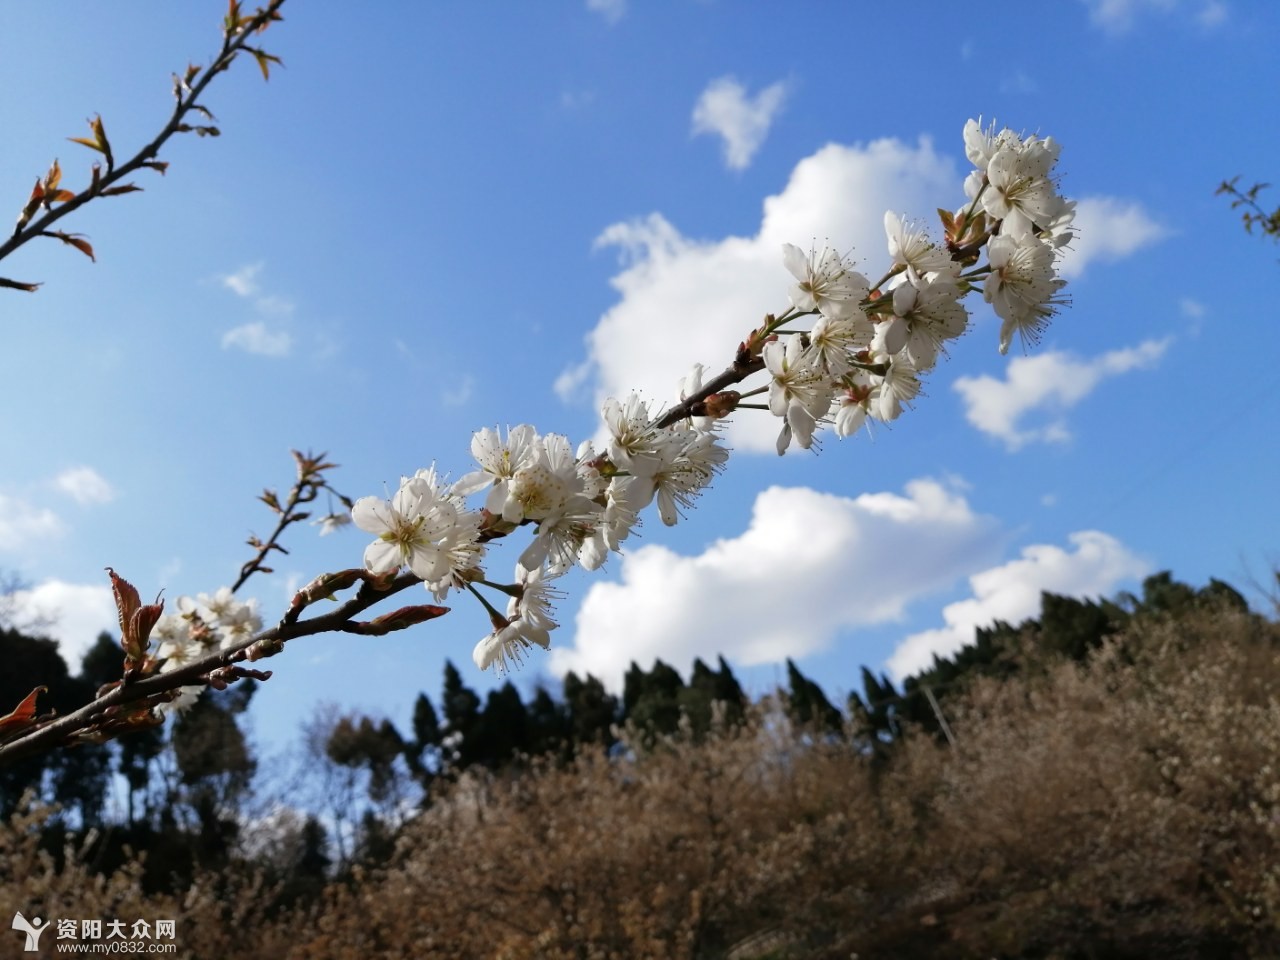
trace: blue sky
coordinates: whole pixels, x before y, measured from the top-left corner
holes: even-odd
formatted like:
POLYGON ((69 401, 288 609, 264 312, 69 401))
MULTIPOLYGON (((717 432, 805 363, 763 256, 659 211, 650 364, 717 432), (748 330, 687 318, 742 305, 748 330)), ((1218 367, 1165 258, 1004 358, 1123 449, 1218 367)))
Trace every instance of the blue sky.
MULTIPOLYGON (((695 360, 719 370, 760 315, 787 305, 781 242, 848 248, 872 277, 888 263, 881 221, 886 208, 919 219, 963 202, 963 123, 977 115, 1061 141, 1061 192, 1079 201, 1079 236, 1065 266, 1073 302, 1033 352, 996 353, 997 319, 972 299, 973 327, 934 372, 914 410, 883 431, 776 457, 773 424, 745 418, 731 430, 731 466, 678 528, 653 518, 601 574, 570 577, 554 647, 514 676, 526 689, 577 668, 616 682, 628 662, 660 656, 686 672, 694 656, 726 655, 752 690, 770 687, 787 655, 839 697, 856 684, 862 663, 899 676, 971 636, 973 624, 1036 615, 1039 591, 1108 596, 1163 568, 1185 581, 1266 579, 1279 537, 1276 448, 1279 269, 1274 246, 1245 234, 1215 185, 1238 172, 1247 183, 1276 177, 1279 6, 1198 0, 1094 0, 1056 4, 924 5, 910 21, 868 4, 580 1, 551 4, 381 4, 359 17, 335 3, 289 4, 264 45, 286 63, 266 85, 250 61, 217 80, 207 97, 223 136, 170 143, 168 174, 139 180, 146 192, 96 203, 67 223, 95 243, 97 264, 58 244, 28 244, 0 272, 44 287, 0 298, 0 566, 32 584, 22 602, 59 615, 53 630, 73 657, 112 619, 104 566, 169 599, 229 584, 247 554, 244 537, 270 528, 256 493, 291 482, 290 447, 327 450, 342 467, 333 482, 351 497, 377 493, 432 461, 455 476, 467 472, 474 429, 525 422, 581 440, 596 432, 599 399, 634 387, 665 400, 695 360)), ((43 3, 6 6, 0 188, 15 212, 56 155, 72 187, 88 176, 89 152, 66 141, 99 112, 119 155, 148 140, 169 112, 169 73, 206 60, 217 45, 220 3, 75 5, 55 31, 43 3)), ((474 670, 469 653, 489 625, 478 605, 457 596, 449 617, 388 638, 315 637, 290 645, 254 708, 259 735, 287 740, 321 700, 405 720, 418 690, 436 696, 445 657, 481 690, 495 680, 474 670)), ((324 539, 296 534, 276 575, 249 582, 270 622, 299 583, 322 571, 357 565, 367 537, 352 530, 324 539)))

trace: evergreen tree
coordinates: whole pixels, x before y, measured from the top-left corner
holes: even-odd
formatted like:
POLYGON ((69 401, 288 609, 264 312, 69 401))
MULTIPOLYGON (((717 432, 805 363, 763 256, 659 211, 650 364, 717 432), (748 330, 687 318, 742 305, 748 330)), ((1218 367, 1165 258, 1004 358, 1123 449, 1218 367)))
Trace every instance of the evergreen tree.
POLYGON ((1039 632, 1041 647, 1044 651, 1076 661, 1082 661, 1102 644, 1106 637, 1112 634, 1120 624, 1116 623, 1103 606, 1090 600, 1080 600, 1044 592, 1041 596, 1042 611, 1039 620, 1039 632))
POLYGON ((789 689, 787 701, 789 714, 798 725, 817 731, 835 733, 842 729, 843 721, 840 711, 831 704, 820 687, 801 673, 789 657, 786 661, 788 676, 789 689))
POLYGON ((601 681, 589 673, 583 681, 571 670, 565 677, 563 683, 563 694, 569 720, 571 741, 575 750, 579 745, 600 744, 608 748, 614 744, 613 725, 619 720, 619 703, 617 697, 609 693, 601 681))
POLYGON ((442 698, 442 708, 445 720, 446 736, 441 742, 448 744, 450 755, 444 759, 453 772, 465 769, 480 759, 477 750, 477 737, 481 711, 481 701, 477 694, 465 685, 460 674, 451 661, 446 661, 444 669, 444 682, 442 698))
MULTIPOLYGON (((64 804, 64 813, 84 823, 97 822, 106 788, 107 772, 106 754, 100 746, 90 744, 75 750, 63 750, 44 756, 31 757, 0 769, 0 820, 10 815, 27 790, 34 790, 39 797, 64 804)), ((37 701, 37 712, 68 713, 93 697, 97 690, 81 678, 72 678, 56 641, 48 638, 27 636, 14 629, 0 629, 0 716, 8 714, 36 688, 42 686, 47 688, 37 701)))
POLYGON ((528 712, 523 703, 517 689, 508 681, 500 688, 489 693, 484 710, 480 716, 475 735, 476 762, 482 763, 492 770, 501 769, 515 760, 518 754, 529 753, 531 743, 528 712))
POLYGON ((204 692, 172 727, 171 742, 182 785, 181 800, 194 812, 198 825, 198 841, 193 851, 197 863, 210 868, 219 868, 225 864, 239 833, 239 807, 249 788, 257 763, 237 720, 247 709, 254 692, 253 681, 245 680, 221 693, 204 692))
POLYGON ((562 760, 567 759, 572 755, 572 729, 568 705, 557 702, 545 688, 539 686, 528 708, 528 722, 529 752, 536 756, 552 756, 562 760))
POLYGON ((718 714, 722 722, 731 726, 741 722, 744 716, 745 697, 740 685, 722 656, 718 660, 719 670, 712 671, 699 657, 694 660, 689 685, 679 693, 682 711, 688 716, 692 728, 696 736, 703 736, 710 731, 714 717, 718 714))
POLYGON ((424 804, 427 799, 427 792, 431 783, 439 772, 441 764, 439 753, 442 740, 442 733, 437 712, 429 697, 424 693, 420 693, 415 702, 412 722, 413 740, 405 745, 404 754, 411 773, 424 791, 424 804))
POLYGON ((681 694, 685 687, 682 679, 676 670, 659 659, 655 661, 653 668, 646 673, 633 664, 625 678, 624 703, 627 707, 624 720, 644 732, 644 742, 649 745, 659 736, 675 734, 678 730, 681 714, 681 694))

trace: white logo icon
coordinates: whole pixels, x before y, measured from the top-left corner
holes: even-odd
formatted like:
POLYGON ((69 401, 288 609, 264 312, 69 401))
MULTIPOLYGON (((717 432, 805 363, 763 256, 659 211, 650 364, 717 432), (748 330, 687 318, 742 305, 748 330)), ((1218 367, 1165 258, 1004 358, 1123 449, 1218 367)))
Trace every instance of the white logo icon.
POLYGON ((35 917, 33 921, 28 921, 21 912, 15 912, 11 925, 12 929, 17 930, 25 934, 25 943, 24 952, 38 952, 40 938, 44 931, 51 925, 50 921, 41 922, 41 917, 35 917))

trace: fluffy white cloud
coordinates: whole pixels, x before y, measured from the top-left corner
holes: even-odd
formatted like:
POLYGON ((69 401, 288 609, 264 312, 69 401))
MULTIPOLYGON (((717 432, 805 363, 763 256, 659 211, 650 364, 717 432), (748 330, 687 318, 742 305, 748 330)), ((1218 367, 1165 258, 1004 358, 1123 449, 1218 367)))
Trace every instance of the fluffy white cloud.
POLYGON ((60 536, 65 532, 65 526, 54 512, 46 508, 37 508, 22 500, 0 493, 0 550, 16 551, 35 541, 60 536))
POLYGON ((904 495, 885 492, 846 498, 803 488, 772 487, 757 495, 748 529, 738 536, 717 541, 699 555, 686 556, 653 544, 623 555, 619 581, 592 585, 577 614, 573 646, 553 646, 549 668, 557 674, 591 672, 616 690, 631 660, 649 666, 657 656, 683 669, 697 656, 712 660, 718 653, 745 665, 778 662, 826 648, 840 631, 896 620, 913 600, 941 591, 999 555, 1001 533, 995 520, 973 513, 963 495, 935 480, 922 479, 908 483, 904 495))
POLYGON ((15 622, 39 621, 44 625, 37 631, 58 641, 62 655, 73 673, 77 672, 84 654, 93 644, 102 631, 118 631, 117 614, 110 587, 106 584, 98 585, 74 584, 55 579, 46 581, 33 588, 18 591, 11 597, 15 622))
POLYGON ((270 331, 263 322, 255 321, 235 327, 224 334, 221 343, 223 349, 238 348, 250 353, 267 356, 279 357, 288 355, 292 346, 292 337, 285 331, 270 331))
POLYGON ((115 492, 109 483, 91 467, 83 466, 65 470, 55 478, 54 485, 61 491, 83 505, 106 503, 115 498, 115 492))
POLYGON ((989 626, 998 619, 1015 625, 1040 613, 1041 592, 1091 598, 1113 594, 1121 583, 1142 577, 1150 572, 1150 565, 1108 534, 1095 531, 1084 531, 1070 534, 1071 551, 1052 545, 1032 545, 1022 551, 1021 558, 970 576, 972 597, 947 605, 943 611, 944 627, 912 634, 901 643, 886 664, 889 674, 895 682, 929 667, 935 654, 947 657, 974 640, 975 628, 989 626))
POLYGON ((1128 256, 1167 235, 1168 231, 1154 220, 1138 203, 1112 197, 1096 196, 1083 198, 1078 202, 1074 224, 1076 236, 1062 258, 1060 271, 1065 278, 1072 279, 1079 277, 1091 261, 1112 262, 1128 256))
POLYGON ((599 14, 610 24, 615 24, 625 15, 627 7, 627 0, 587 0, 586 6, 589 11, 599 14))
POLYGON ((1203 27, 1213 27, 1225 20, 1228 13, 1227 5, 1221 0, 1081 0, 1089 9, 1090 21, 1105 31, 1115 34, 1126 32, 1133 27, 1139 17, 1149 14, 1172 14, 1192 18, 1203 27))
POLYGON ((697 100, 692 117, 694 134, 715 134, 723 139, 726 166, 739 171, 746 168, 765 139, 773 121, 786 99, 787 83, 780 81, 769 86, 750 98, 745 87, 732 77, 728 76, 712 80, 697 100))
MULTIPOLYGON (((703 241, 686 237, 660 214, 610 226, 597 238, 597 246, 617 248, 623 268, 611 281, 621 297, 586 337, 588 359, 561 377, 555 387, 565 400, 589 383, 598 406, 606 396, 623 396, 634 388, 657 400, 675 399, 675 385, 696 360, 718 373, 731 362, 736 346, 768 310, 785 309, 791 278, 782 265, 781 245, 829 241, 842 251, 854 250, 867 273, 878 275, 889 262, 882 221, 886 208, 923 216, 939 206, 953 206, 963 198, 960 176, 951 158, 939 155, 926 138, 911 146, 893 138, 855 146, 829 144, 798 163, 783 191, 764 200, 762 222, 756 235, 703 241)), ((741 414, 730 427, 727 440, 737 451, 773 452, 778 426, 769 416, 741 414)))
POLYGON ((964 401, 966 418, 974 427, 1005 442, 1009 450, 1015 450, 1032 441, 1063 442, 1071 436, 1061 414, 1083 400, 1105 378, 1137 369, 1148 369, 1160 361, 1172 338, 1145 341, 1136 347, 1112 351, 1090 360, 1080 360, 1067 353, 1056 351, 1010 360, 1004 380, 988 376, 958 378, 953 385, 964 401), (1020 426, 1021 419, 1033 411, 1047 411, 1052 418, 1043 427, 1025 429, 1020 426))

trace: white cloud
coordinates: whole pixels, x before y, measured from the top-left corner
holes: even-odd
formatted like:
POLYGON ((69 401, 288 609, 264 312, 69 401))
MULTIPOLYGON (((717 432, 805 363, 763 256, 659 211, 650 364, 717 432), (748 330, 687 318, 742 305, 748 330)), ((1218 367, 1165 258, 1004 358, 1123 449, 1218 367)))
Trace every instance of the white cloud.
POLYGON ((17 591, 13 596, 15 622, 38 620, 46 622, 38 632, 58 641, 61 653, 73 674, 78 672, 82 658, 103 630, 118 631, 117 614, 110 587, 106 584, 98 585, 74 584, 55 579, 46 581, 31 589, 17 591))
POLYGON ((260 261, 253 264, 247 265, 232 273, 219 278, 222 284, 240 297, 252 300, 254 308, 260 313, 267 316, 287 316, 293 313, 296 305, 289 299, 275 294, 263 295, 260 277, 264 267, 264 262, 260 261))
POLYGON ((1197 20, 1203 27, 1210 28, 1215 27, 1226 20, 1229 12, 1227 4, 1221 0, 1206 0, 1196 16, 1197 20))
POLYGON ((615 24, 625 15, 627 8, 627 0, 587 0, 586 6, 589 11, 599 14, 610 24, 615 24))
POLYGON ((782 81, 772 84, 749 99, 746 89, 732 77, 726 76, 710 82, 697 101, 692 116, 694 134, 715 134, 723 138, 726 166, 736 170, 745 169, 763 143, 774 119, 786 99, 788 85, 782 81))
POLYGON ((17 551, 38 540, 61 536, 65 531, 65 525, 54 512, 46 508, 38 508, 16 498, 0 493, 0 550, 17 551))
POLYGON ((1079 200, 1073 225, 1075 237, 1062 259, 1060 272, 1070 280, 1079 277, 1091 261, 1115 262, 1168 235, 1168 230, 1152 219, 1139 203, 1106 196, 1094 196, 1079 200))
POLYGON ((270 295, 256 299, 254 305, 257 310, 264 315, 277 316, 289 316, 295 311, 295 304, 286 298, 276 295, 270 295))
POLYGON ((459 407, 465 405, 474 395, 475 381, 471 375, 465 375, 451 385, 442 389, 440 396, 442 404, 451 407, 459 407))
POLYGON ((1009 449, 1015 450, 1032 441, 1063 442, 1071 437, 1061 414, 1083 400, 1105 378, 1138 369, 1147 369, 1158 363, 1173 338, 1165 338, 1159 341, 1147 340, 1135 347, 1112 351, 1090 360, 1080 360, 1065 352, 1055 351, 1028 357, 1016 357, 1008 363, 1004 381, 987 375, 958 378, 953 385, 964 401, 966 419, 976 428, 1005 442, 1009 449), (1054 418, 1041 428, 1021 429, 1020 422, 1025 415, 1038 410, 1048 411, 1054 418))
POLYGON ((257 279, 264 266, 263 262, 257 262, 243 267, 236 271, 220 278, 223 285, 241 297, 249 298, 257 294, 260 288, 257 279))
POLYGON ((745 665, 775 662, 827 648, 840 631, 898 620, 912 601, 948 588, 963 576, 998 556, 1001 534, 996 520, 973 513, 964 497, 933 479, 909 482, 904 495, 885 492, 846 498, 802 488, 771 487, 757 496, 748 528, 740 536, 718 540, 699 555, 686 556, 654 544, 623 554, 619 582, 597 583, 587 592, 577 616, 573 646, 553 646, 549 668, 556 673, 591 673, 616 690, 631 660, 647 666, 658 656, 682 669, 697 655, 709 660, 720 654, 745 665))
POLYGON ((1213 27, 1225 20, 1228 14, 1227 5, 1221 0, 1081 0, 1088 7, 1091 22, 1105 31, 1117 35, 1132 29, 1139 18, 1149 14, 1175 14, 1195 19, 1202 27, 1213 27))
POLYGON ((1038 93, 1039 87, 1035 80, 1023 70, 1019 69, 1006 76, 1000 82, 999 89, 1002 94, 1027 95, 1038 93))
POLYGON ((260 320, 233 328, 223 335, 221 344, 224 349, 235 347, 250 353, 268 356, 279 357, 288 355, 292 346, 292 337, 285 331, 270 331, 260 320))
POLYGON ((109 483, 91 467, 83 466, 65 470, 55 478, 54 483, 57 488, 71 497, 78 503, 83 505, 107 503, 115 498, 115 492, 109 483))
POLYGON ((1199 320, 1205 317, 1207 311, 1204 304, 1190 297, 1182 297, 1179 302, 1179 307, 1184 317, 1194 320, 1199 320))
POLYGON ((931 666, 934 655, 949 656, 974 640, 976 628, 989 626, 998 619, 1015 625, 1039 614, 1042 591, 1067 596, 1094 598, 1112 594, 1120 583, 1145 576, 1151 567, 1110 535, 1095 531, 1081 531, 1068 536, 1073 552, 1051 545, 1032 545, 1023 550, 1020 559, 975 574, 969 578, 973 596, 943 608, 944 627, 912 634, 901 643, 887 662, 888 673, 896 682, 931 666))
MULTIPOLYGON (((797 164, 782 192, 765 199, 758 233, 701 242, 684 236, 660 214, 610 226, 597 238, 597 246, 617 248, 623 268, 610 281, 621 296, 587 336, 588 360, 563 374, 555 388, 564 400, 586 387, 593 387, 595 407, 608 396, 624 396, 633 388, 661 401, 675 396, 675 385, 698 360, 717 373, 731 362, 737 344, 760 320, 765 310, 785 308, 790 276, 782 266, 781 244, 789 242, 804 246, 827 239, 841 251, 854 250, 869 274, 883 270, 888 259, 882 221, 885 208, 923 214, 940 206, 953 205, 961 194, 961 179, 951 159, 939 155, 925 138, 913 147, 891 138, 860 145, 827 145, 797 164)), ((728 441, 735 451, 773 452, 778 426, 770 417, 741 415, 729 426, 728 441)))
POLYGON ((1203 327, 1203 322, 1209 311, 1205 304, 1190 297, 1184 297, 1179 300, 1179 309, 1183 317, 1190 321, 1188 325, 1188 333, 1193 337, 1198 337, 1203 327))

